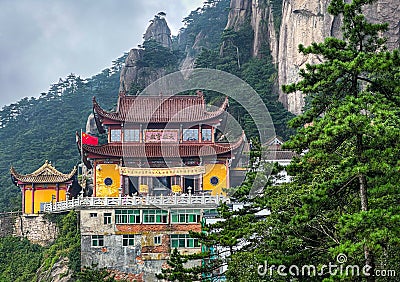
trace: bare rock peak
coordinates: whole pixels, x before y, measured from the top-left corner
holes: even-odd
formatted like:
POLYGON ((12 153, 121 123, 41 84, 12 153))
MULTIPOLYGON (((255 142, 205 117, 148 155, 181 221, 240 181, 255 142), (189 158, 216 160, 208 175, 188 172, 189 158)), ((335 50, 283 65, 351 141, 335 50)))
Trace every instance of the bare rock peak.
POLYGON ((150 40, 154 40, 164 46, 164 47, 171 48, 172 46, 171 32, 169 27, 165 19, 166 14, 163 12, 159 12, 151 21, 150 19, 150 24, 145 33, 143 37, 144 41, 150 40))

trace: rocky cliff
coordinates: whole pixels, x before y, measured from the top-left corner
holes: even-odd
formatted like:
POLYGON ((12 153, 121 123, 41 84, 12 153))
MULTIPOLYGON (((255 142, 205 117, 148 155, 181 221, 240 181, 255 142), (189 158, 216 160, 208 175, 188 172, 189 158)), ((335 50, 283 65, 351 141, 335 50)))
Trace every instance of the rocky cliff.
MULTIPOLYGON (((298 74, 300 69, 304 67, 307 63, 318 63, 322 59, 312 56, 303 56, 298 51, 298 45, 301 44, 307 46, 314 42, 322 42, 325 37, 332 35, 336 30, 338 25, 336 19, 327 13, 328 0, 284 0, 282 10, 282 22, 280 30, 277 65, 278 67, 278 77, 279 89, 282 85, 293 83, 299 80, 298 74)), ((304 100, 301 93, 296 93, 286 94, 279 92, 279 99, 289 111, 295 114, 300 114, 304 104, 304 100)))
MULTIPOLYGON (((119 91, 130 92, 132 90, 132 86, 136 85, 139 88, 144 88, 167 73, 164 67, 150 67, 142 64, 144 53, 143 49, 134 48, 130 50, 123 67, 121 71, 120 80, 120 87, 119 91)), ((152 40, 158 43, 165 48, 171 49, 172 45, 171 32, 164 17, 159 14, 154 17, 144 35, 144 41, 152 40)))
MULTIPOLYGON (((299 81, 298 71, 308 63, 318 63, 320 58, 309 56, 304 56, 298 52, 298 45, 301 44, 307 46, 314 42, 322 42, 326 37, 333 36, 340 36, 340 20, 332 16, 327 13, 327 7, 330 1, 328 0, 283 0, 282 18, 282 22, 280 30, 278 60, 278 72, 279 86, 299 81)), ((380 0, 375 4, 367 8, 364 12, 369 20, 376 22, 385 22, 389 23, 389 31, 384 35, 388 37, 388 47, 392 49, 399 47, 400 25, 400 10, 398 0, 380 0)), ((287 95, 281 92, 279 95, 280 100, 291 113, 300 114, 304 105, 304 100, 301 93, 294 93, 287 95)))
POLYGON ((144 40, 154 40, 158 42, 163 46, 171 49, 172 45, 171 32, 164 17, 159 14, 154 17, 154 19, 150 21, 151 23, 147 29, 143 37, 144 40))
MULTIPOLYGON (((299 81, 298 71, 308 63, 319 63, 321 58, 301 55, 298 51, 298 44, 309 45, 313 42, 322 42, 327 36, 340 36, 340 20, 326 13, 330 0, 282 0, 282 16, 278 37, 274 27, 280 19, 274 15, 274 3, 280 1, 262 0, 231 0, 230 10, 227 27, 237 30, 249 20, 254 32, 254 38, 252 56, 259 56, 263 45, 269 46, 274 61, 278 69, 278 76, 279 90, 282 85, 299 81)), ((386 34, 389 48, 398 48, 400 43, 400 11, 398 0, 378 0, 376 4, 366 9, 365 13, 372 22, 389 22, 389 30, 386 34)), ((300 114, 304 105, 304 100, 301 93, 285 94, 280 91, 279 99, 289 111, 295 114, 300 114)))
POLYGON ((275 60, 277 57, 277 47, 276 33, 274 27, 274 18, 272 15, 272 6, 268 0, 231 0, 230 5, 230 12, 228 16, 228 21, 226 26, 226 30, 232 28, 236 31, 249 22, 254 32, 254 36, 252 50, 252 55, 255 57, 259 57, 263 46, 269 46, 273 57, 275 60))

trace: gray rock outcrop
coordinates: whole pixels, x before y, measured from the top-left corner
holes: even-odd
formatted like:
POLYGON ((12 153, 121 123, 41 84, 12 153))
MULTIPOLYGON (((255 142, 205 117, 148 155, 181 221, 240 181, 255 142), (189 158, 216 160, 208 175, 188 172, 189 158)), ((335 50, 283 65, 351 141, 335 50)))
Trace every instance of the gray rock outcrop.
MULTIPOLYGON (((284 0, 282 13, 282 22, 280 30, 278 58, 278 71, 279 89, 283 85, 297 82, 300 78, 298 74, 300 69, 305 67, 306 63, 320 63, 322 59, 315 56, 304 56, 298 52, 298 45, 301 44, 307 46, 314 42, 322 42, 326 37, 333 36, 340 36, 340 20, 327 13, 327 8, 329 4, 330 0, 284 0)), ((384 35, 388 37, 388 47, 391 49, 399 47, 400 25, 400 10, 398 0, 378 0, 377 3, 366 8, 364 12, 367 18, 373 22, 385 22, 389 23, 389 31, 384 35)), ((289 111, 295 114, 300 114, 304 105, 303 95, 300 93, 285 94, 280 91, 279 95, 279 99, 289 111)))
MULTIPOLYGON (((143 49, 133 48, 135 49, 131 49, 125 61, 125 64, 121 71, 119 92, 129 92, 133 84, 135 84, 142 88, 144 88, 152 83, 166 74, 166 70, 163 68, 155 68, 143 66, 139 63, 143 58, 143 49)), ((156 15, 147 29, 143 37, 145 41, 153 40, 159 43, 163 46, 170 49, 172 48, 171 32, 164 17, 159 15, 156 15)))

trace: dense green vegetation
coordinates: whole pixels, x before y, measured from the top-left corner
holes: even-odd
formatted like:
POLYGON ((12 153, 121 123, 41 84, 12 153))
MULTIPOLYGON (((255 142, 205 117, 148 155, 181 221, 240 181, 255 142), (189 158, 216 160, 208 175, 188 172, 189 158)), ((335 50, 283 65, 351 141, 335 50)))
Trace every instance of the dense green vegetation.
POLYGON ((180 29, 180 32, 178 36, 173 38, 174 48, 182 52, 186 52, 191 56, 195 56, 199 52, 198 48, 202 47, 213 50, 220 47, 221 41, 221 35, 224 30, 227 23, 230 0, 206 0, 203 7, 191 12, 187 17, 183 19, 184 27, 180 29))
MULTIPOLYGON (((293 176, 292 182, 278 185, 265 181, 264 190, 255 197, 249 195, 253 181, 251 172, 249 178, 233 196, 235 200, 245 201, 246 205, 241 210, 233 212, 226 206, 220 206, 220 216, 226 220, 206 227, 207 233, 195 234, 210 251, 196 257, 203 259, 202 269, 195 268, 189 272, 193 281, 203 277, 214 279, 221 276, 230 281, 395 281, 400 273, 399 263, 400 257, 400 200, 398 188, 399 183, 400 133, 400 54, 398 49, 390 52, 385 49, 385 39, 380 37, 388 25, 368 23, 362 13, 363 7, 374 2, 370 0, 332 0, 329 9, 330 14, 343 17, 343 38, 328 38, 322 43, 315 43, 308 47, 300 46, 300 50, 304 55, 315 54, 324 59, 318 65, 309 65, 299 73, 303 79, 295 84, 284 87, 285 92, 301 91, 308 97, 309 105, 305 112, 291 121, 291 125, 299 131, 286 143, 286 147, 299 153, 287 170, 293 176), (257 212, 266 209, 272 212, 268 217, 258 217, 257 212), (224 274, 216 271, 222 266, 228 266, 224 274)), ((170 279, 186 273, 177 262, 184 261, 177 256, 170 264, 172 268, 164 272, 165 277, 170 279)))
POLYGON ((9 282, 15 281, 17 282, 34 281, 36 271, 41 264, 41 261, 43 257, 43 248, 37 245, 33 245, 26 239, 22 239, 15 237, 6 237, 4 238, 0 238, 0 281, 9 282))
POLYGON ((140 67, 163 68, 170 68, 168 67, 177 68, 174 70, 177 70, 178 57, 177 53, 173 51, 168 48, 163 46, 155 40, 146 40, 141 46, 143 50, 143 56, 142 60, 138 61, 137 64, 140 67))
POLYGON ((51 214, 47 215, 47 218, 57 224, 59 231, 59 235, 55 241, 50 247, 45 250, 44 255, 44 259, 42 269, 47 270, 53 266, 60 258, 64 257, 68 257, 68 266, 70 270, 76 273, 80 272, 81 268, 80 247, 80 231, 78 228, 78 223, 77 212, 72 211, 66 215, 55 214, 51 214))

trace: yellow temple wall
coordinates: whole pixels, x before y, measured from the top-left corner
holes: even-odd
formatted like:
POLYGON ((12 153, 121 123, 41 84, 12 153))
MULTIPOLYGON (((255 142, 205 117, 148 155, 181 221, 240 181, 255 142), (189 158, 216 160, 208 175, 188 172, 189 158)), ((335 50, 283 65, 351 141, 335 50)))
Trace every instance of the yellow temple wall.
POLYGON ((203 190, 206 191, 211 191, 211 195, 226 195, 226 193, 222 191, 222 189, 227 188, 227 169, 225 164, 207 164, 206 167, 206 172, 203 177, 203 190), (210 182, 213 177, 217 177, 218 179, 218 184, 214 185, 210 182))
POLYGON ((34 193, 35 198, 34 201, 34 213, 38 213, 40 210, 40 203, 46 202, 47 203, 51 202, 52 200, 52 196, 54 196, 54 198, 53 202, 57 201, 56 200, 56 191, 53 189, 46 189, 44 190, 35 190, 34 193))
POLYGON ((120 179, 119 166, 116 164, 98 164, 96 167, 96 197, 119 197, 120 179), (105 184, 111 179, 112 183, 109 185, 105 184))
POLYGON ((59 193, 59 197, 58 201, 65 201, 66 199, 66 191, 64 190, 60 190, 59 193))
MULTIPOLYGON (((45 203, 50 203, 53 199, 53 203, 57 202, 56 201, 56 193, 57 195, 56 187, 50 187, 46 189, 39 189, 34 191, 34 209, 33 213, 38 213, 40 210, 40 203, 47 202, 45 203)), ((32 212, 32 190, 25 190, 24 206, 24 210, 23 212, 27 214, 31 214, 32 212)), ((60 185, 59 189, 63 189, 64 190, 59 190, 59 196, 58 201, 65 201, 66 199, 66 189, 65 185, 60 185)), ((31 186, 27 186, 27 188, 31 189, 31 186)))
POLYGON ((31 212, 32 214, 32 191, 30 190, 26 190, 25 193, 24 198, 25 196, 24 207, 24 213, 30 214, 31 212))

